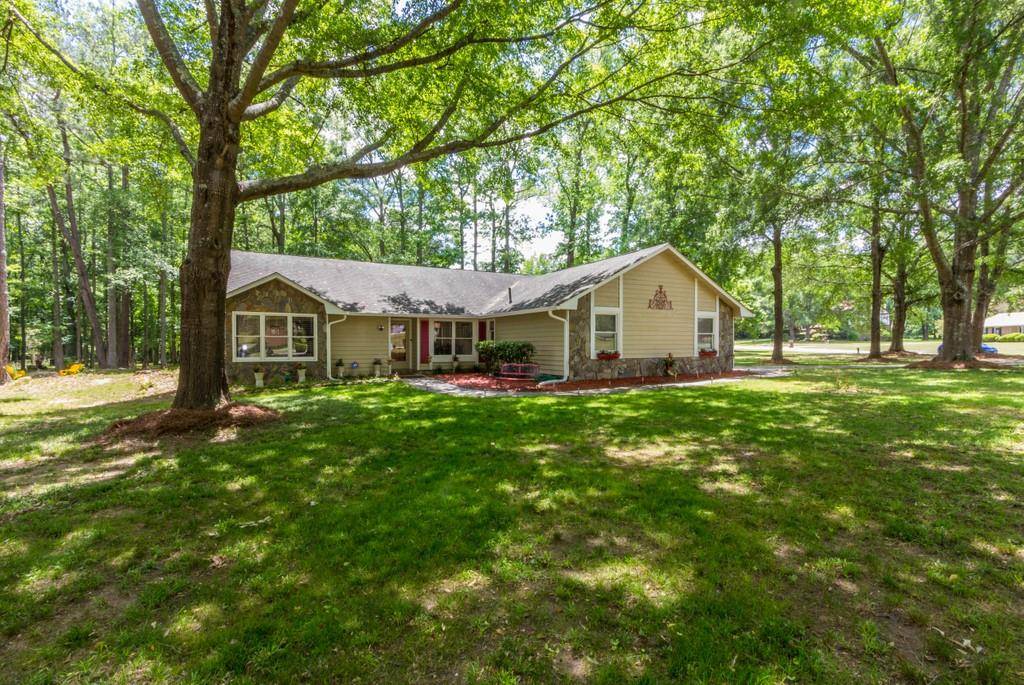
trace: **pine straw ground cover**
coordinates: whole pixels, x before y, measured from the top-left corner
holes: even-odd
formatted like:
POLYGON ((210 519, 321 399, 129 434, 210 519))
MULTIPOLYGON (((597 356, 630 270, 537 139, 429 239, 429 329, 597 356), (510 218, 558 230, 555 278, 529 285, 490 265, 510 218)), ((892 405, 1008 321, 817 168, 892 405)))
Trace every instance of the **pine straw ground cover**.
POLYGON ((916 371, 884 367, 817 369, 796 366, 789 377, 751 379, 743 383, 594 396, 469 398, 424 393, 395 382, 268 390, 236 399, 277 409, 282 420, 187 441, 95 445, 94 440, 115 420, 166 407, 169 400, 136 374, 87 374, 72 387, 38 379, 0 389, 0 682, 650 682, 1020 682, 1024 675, 1024 375, 1019 371, 916 371))

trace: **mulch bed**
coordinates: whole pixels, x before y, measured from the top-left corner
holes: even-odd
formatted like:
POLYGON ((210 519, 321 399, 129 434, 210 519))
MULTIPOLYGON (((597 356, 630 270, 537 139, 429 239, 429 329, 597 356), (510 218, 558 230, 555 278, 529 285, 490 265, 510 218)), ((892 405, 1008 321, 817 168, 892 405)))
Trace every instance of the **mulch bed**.
POLYGON ((733 371, 720 374, 664 376, 648 376, 611 379, 600 379, 578 380, 540 386, 536 381, 505 379, 483 374, 446 374, 435 377, 461 388, 483 390, 497 390, 511 392, 528 392, 567 391, 678 383, 690 383, 722 378, 736 378, 755 375, 747 371, 733 371))
POLYGON ((1005 365, 977 358, 968 362, 960 361, 956 361, 952 362, 944 361, 936 357, 934 358, 909 364, 904 368, 913 369, 938 370, 988 369, 1005 370, 1011 368, 1005 365))
POLYGON ((892 353, 886 352, 880 357, 872 357, 868 356, 859 358, 855 360, 856 362, 873 363, 904 363, 911 360, 922 359, 925 355, 912 352, 906 352, 892 353))
POLYGON ((100 442, 109 443, 115 440, 146 439, 182 436, 218 429, 232 427, 249 427, 279 420, 282 416, 275 410, 251 404, 229 403, 212 410, 167 409, 149 412, 134 418, 115 421, 100 437, 100 442))

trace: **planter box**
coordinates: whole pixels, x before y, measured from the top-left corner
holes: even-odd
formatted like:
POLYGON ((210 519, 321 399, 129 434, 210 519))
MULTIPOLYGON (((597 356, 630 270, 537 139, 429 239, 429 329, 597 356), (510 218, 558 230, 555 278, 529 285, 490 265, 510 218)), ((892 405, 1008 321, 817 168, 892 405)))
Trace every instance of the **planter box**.
POLYGON ((255 384, 256 387, 264 387, 264 373, 260 372, 254 372, 255 384))
POLYGON ((698 353, 701 358, 714 358, 718 356, 717 351, 711 351, 703 350, 698 353))
POLYGON ((621 357, 620 353, 597 353, 597 359, 604 361, 611 361, 619 359, 621 357))

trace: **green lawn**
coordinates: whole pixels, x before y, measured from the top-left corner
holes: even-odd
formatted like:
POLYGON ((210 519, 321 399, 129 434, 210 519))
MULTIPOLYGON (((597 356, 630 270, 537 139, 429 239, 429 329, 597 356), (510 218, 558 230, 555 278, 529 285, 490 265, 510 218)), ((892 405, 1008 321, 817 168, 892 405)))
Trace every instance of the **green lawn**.
MULTIPOLYGON (((799 354, 803 351, 812 350, 816 353, 821 352, 829 352, 842 355, 855 355, 860 351, 861 356, 867 355, 871 344, 867 341, 846 341, 836 340, 828 342, 810 342, 798 341, 792 348, 786 341, 784 349, 784 353, 788 356, 793 353, 799 354)), ((928 355, 935 355, 941 340, 906 340, 905 347, 908 351, 928 355)), ((742 340, 736 341, 736 350, 757 351, 769 357, 772 343, 771 339, 760 339, 756 340, 742 340)), ((1024 343, 987 343, 993 345, 1001 355, 1024 355, 1024 343)), ((888 350, 888 341, 882 341, 882 351, 888 350)))
POLYGON ((797 368, 792 377, 601 396, 473 399, 426 394, 392 382, 276 391, 244 397, 282 410, 283 422, 238 433, 227 431, 188 443, 95 447, 87 444, 110 420, 166 405, 167 378, 126 374, 17 382, 0 393, 0 681, 9 682, 628 682, 1020 682, 1024 673, 1024 375, 1019 371, 939 372, 797 368))

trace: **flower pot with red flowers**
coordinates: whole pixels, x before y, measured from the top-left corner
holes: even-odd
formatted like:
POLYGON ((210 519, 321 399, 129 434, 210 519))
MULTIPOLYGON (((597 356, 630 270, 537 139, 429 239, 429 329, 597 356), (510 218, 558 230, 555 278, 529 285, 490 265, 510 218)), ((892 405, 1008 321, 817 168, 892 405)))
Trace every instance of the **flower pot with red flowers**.
POLYGON ((301 363, 296 363, 294 366, 296 372, 297 378, 297 383, 304 383, 306 379, 306 369, 305 364, 301 363))
POLYGON ((718 354, 717 350, 710 349, 708 350, 700 350, 699 355, 702 358, 715 358, 718 354))
POLYGON ((621 355, 619 352, 613 352, 601 351, 597 353, 597 359, 604 361, 610 361, 619 359, 621 355))

